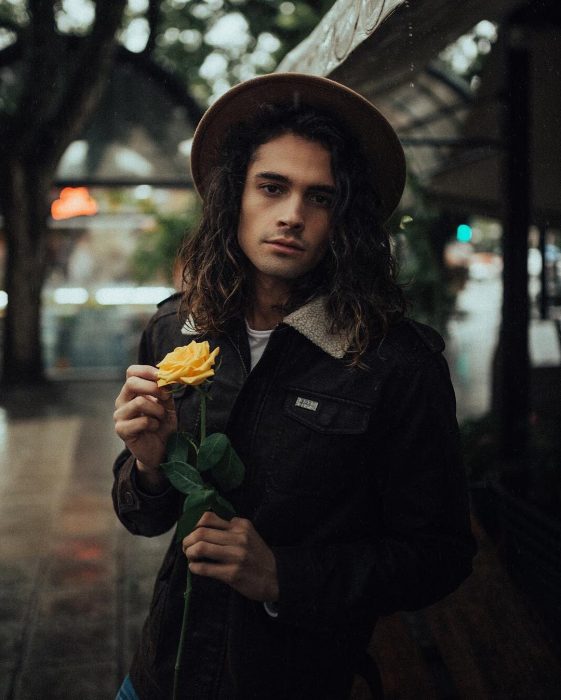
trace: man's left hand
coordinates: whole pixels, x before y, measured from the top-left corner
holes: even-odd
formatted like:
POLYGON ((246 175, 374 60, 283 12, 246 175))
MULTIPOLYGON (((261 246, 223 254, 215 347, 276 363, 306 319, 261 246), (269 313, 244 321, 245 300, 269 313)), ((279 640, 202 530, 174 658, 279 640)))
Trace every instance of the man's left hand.
POLYGON ((252 600, 264 602, 277 602, 279 593, 275 558, 272 551, 256 531, 252 523, 246 519, 235 517, 230 521, 224 520, 212 512, 205 512, 199 521, 196 528, 182 542, 183 550, 189 561, 190 571, 195 574, 212 578, 224 582, 242 595, 252 600))

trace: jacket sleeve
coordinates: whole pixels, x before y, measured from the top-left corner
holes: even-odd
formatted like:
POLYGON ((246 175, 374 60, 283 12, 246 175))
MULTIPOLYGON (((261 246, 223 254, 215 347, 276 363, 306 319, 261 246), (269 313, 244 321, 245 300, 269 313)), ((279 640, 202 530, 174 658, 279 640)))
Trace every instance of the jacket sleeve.
MULTIPOLYGON (((143 492, 136 483, 136 460, 126 448, 118 456, 113 467, 114 480, 112 492, 114 508, 119 519, 131 533, 150 537, 162 534, 174 526, 181 513, 183 500, 182 495, 170 485, 167 489, 160 494, 154 495, 143 492)), ((145 331, 142 337, 139 350, 139 363, 154 366, 155 362, 151 348, 149 332, 145 331)))
POLYGON ((278 603, 279 620, 327 628, 334 623, 370 619, 399 610, 417 609, 432 604, 454 590, 470 573, 475 548, 470 526, 467 491, 460 453, 459 433, 455 417, 455 400, 445 360, 440 354, 434 354, 420 367, 402 374, 389 385, 385 404, 389 425, 380 453, 385 463, 381 502, 381 526, 367 528, 361 541, 306 547, 275 547, 280 595, 278 603))

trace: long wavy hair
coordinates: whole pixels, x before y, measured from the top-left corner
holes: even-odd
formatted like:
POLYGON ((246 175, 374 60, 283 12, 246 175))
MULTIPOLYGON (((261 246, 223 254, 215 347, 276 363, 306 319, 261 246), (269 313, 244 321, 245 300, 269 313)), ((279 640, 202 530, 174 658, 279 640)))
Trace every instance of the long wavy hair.
POLYGON ((321 144, 330 151, 336 192, 332 210, 330 244, 324 257, 318 266, 294 282, 288 299, 282 309, 285 315, 320 295, 325 297, 331 332, 345 335, 349 341, 350 365, 360 366, 362 357, 370 343, 383 337, 389 326, 404 316, 405 304, 403 293, 396 280, 396 263, 392 253, 389 235, 380 219, 378 198, 369 175, 369 165, 352 138, 333 117, 303 105, 264 105, 250 122, 237 126, 228 133, 221 148, 221 162, 209 175, 200 223, 195 232, 185 240, 179 255, 183 270, 184 291, 181 308, 184 314, 191 313, 198 330, 212 334, 221 332, 233 317, 243 318, 252 307, 254 297, 252 269, 238 242, 238 224, 246 172, 253 156, 260 146, 279 136, 290 133, 321 144))

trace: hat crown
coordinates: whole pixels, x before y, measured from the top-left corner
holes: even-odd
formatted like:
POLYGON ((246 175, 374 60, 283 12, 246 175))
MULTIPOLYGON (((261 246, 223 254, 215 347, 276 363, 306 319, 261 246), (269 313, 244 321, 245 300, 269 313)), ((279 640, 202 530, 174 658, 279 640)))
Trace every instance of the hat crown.
POLYGON ((384 116, 368 101, 358 93, 328 78, 295 73, 275 73, 245 81, 232 88, 218 99, 204 114, 195 131, 191 153, 191 169, 193 181, 198 192, 204 198, 209 174, 220 161, 221 147, 227 132, 238 124, 249 121, 263 104, 284 104, 291 103, 298 106, 302 103, 332 115, 357 142, 371 167, 373 184, 380 200, 381 218, 386 221, 397 206, 404 190, 406 169, 403 149, 393 128, 384 116))

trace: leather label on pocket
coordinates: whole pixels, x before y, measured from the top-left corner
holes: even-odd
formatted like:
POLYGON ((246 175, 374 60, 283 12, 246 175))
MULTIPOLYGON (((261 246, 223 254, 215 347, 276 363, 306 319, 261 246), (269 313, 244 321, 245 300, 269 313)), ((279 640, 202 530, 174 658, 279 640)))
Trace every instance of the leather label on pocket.
POLYGON ((306 409, 312 411, 316 411, 319 405, 319 402, 304 398, 300 397, 296 397, 295 406, 306 409))

